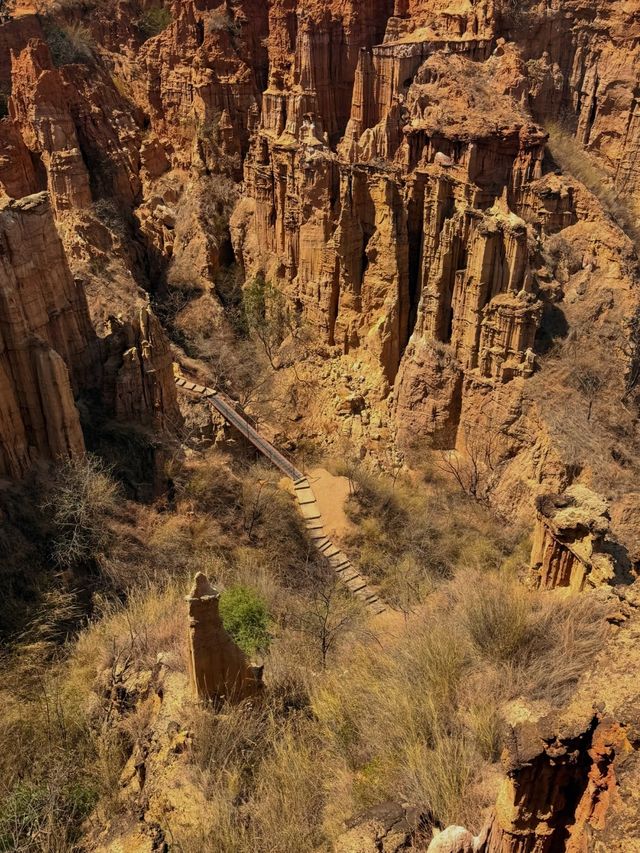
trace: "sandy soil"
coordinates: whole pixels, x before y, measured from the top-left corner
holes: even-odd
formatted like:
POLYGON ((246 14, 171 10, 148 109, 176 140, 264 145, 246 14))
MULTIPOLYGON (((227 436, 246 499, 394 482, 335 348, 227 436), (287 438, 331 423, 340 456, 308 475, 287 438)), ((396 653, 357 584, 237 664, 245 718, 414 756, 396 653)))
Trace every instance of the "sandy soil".
POLYGON ((355 526, 351 523, 346 514, 345 509, 346 501, 349 495, 349 483, 347 478, 333 475, 323 468, 314 468, 309 471, 307 475, 311 487, 316 497, 323 520, 325 530, 328 536, 342 544, 347 534, 355 530, 355 526))

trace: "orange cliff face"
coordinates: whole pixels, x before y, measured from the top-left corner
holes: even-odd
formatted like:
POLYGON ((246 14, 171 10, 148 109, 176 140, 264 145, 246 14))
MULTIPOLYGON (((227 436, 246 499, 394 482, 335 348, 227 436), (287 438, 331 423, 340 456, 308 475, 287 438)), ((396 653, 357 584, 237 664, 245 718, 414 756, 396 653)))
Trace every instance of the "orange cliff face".
POLYGON ((85 448, 79 418, 73 393, 96 384, 99 378, 99 352, 96 338, 90 323, 83 292, 71 277, 45 194, 41 194, 5 204, 0 211, 0 227, 2 250, 0 301, 1 316, 0 345, 0 474, 15 477, 23 475, 36 457, 55 458, 81 454, 85 448))
MULTIPOLYGON (((621 229, 605 199, 638 192, 640 17, 635 0, 294 0, 187 0, 171 4, 171 21, 162 32, 145 39, 137 3, 119 0, 85 16, 69 7, 51 12, 59 25, 85 25, 94 41, 87 61, 62 63, 53 56, 41 18, 28 13, 0 26, 0 83, 9 97, 0 125, 0 477, 22 477, 34 462, 84 453, 77 400, 95 396, 110 418, 170 433, 182 422, 172 375, 173 349, 146 296, 202 294, 201 326, 213 343, 226 318, 217 290, 219 271, 263 276, 279 289, 313 341, 295 368, 316 399, 286 425, 329 445, 347 436, 362 459, 427 445, 457 461, 470 457, 485 478, 477 495, 508 515, 531 519, 534 494, 591 486, 611 499, 611 527, 631 534, 638 555, 636 502, 629 498, 638 470, 637 390, 640 373, 640 291, 634 235, 621 229), (548 152, 548 130, 562 122, 578 157, 585 151, 607 194, 595 195, 548 152), (213 233, 226 207, 235 206, 229 232, 213 233)), ((584 697, 578 720, 551 718, 549 709, 513 709, 513 743, 504 756, 507 779, 484 844, 493 851, 541 850, 569 836, 576 851, 596 832, 615 835, 606 811, 626 770, 627 734, 639 724, 623 706, 605 716, 592 705, 607 687, 597 683, 584 697)), ((600 549, 604 510, 574 526, 541 516, 533 554, 533 581, 543 588, 597 586, 611 578, 610 561, 600 549)), ((638 642, 618 647, 627 668, 638 642)))
MULTIPOLYGON (((632 245, 578 181, 556 174, 546 151, 546 122, 561 119, 619 186, 635 189, 638 130, 630 81, 637 76, 637 13, 633 3, 532 2, 517 14, 508 0, 330 0, 221 3, 203 0, 174 4, 170 25, 145 41, 132 4, 122 0, 107 14, 99 7, 86 23, 95 42, 92 62, 54 65, 38 18, 26 15, 0 28, 11 62, 0 63, 0 75, 11 88, 8 117, 0 121, 0 189, 10 198, 48 189, 73 274, 85 280, 91 316, 103 335, 110 314, 137 309, 140 285, 153 293, 189 282, 208 294, 212 327, 225 322, 214 287, 224 252, 203 219, 211 176, 244 177, 232 223, 235 256, 248 277, 262 271, 286 293, 290 304, 336 358, 357 361, 367 373, 373 419, 394 431, 403 447, 421 438, 444 450, 463 450, 487 432, 498 437, 492 452, 492 494, 502 507, 530 509, 531 496, 540 489, 561 490, 572 479, 536 382, 551 315, 580 333, 590 315, 613 356, 624 396, 637 366, 637 342, 627 321, 638 308, 632 245), (132 223, 124 242, 99 223, 94 208, 108 200, 132 223), (548 246, 573 245, 572 263, 558 262, 548 246)), ((362 422, 362 450, 375 454, 375 442, 362 422)), ((63 23, 80 23, 75 11, 67 9, 63 23)))
POLYGON ((487 431, 497 436, 490 468, 501 471, 496 486, 497 501, 514 509, 540 488, 559 489, 569 482, 562 460, 527 383, 537 369, 536 355, 547 317, 564 297, 564 274, 550 267, 545 247, 552 239, 575 240, 584 282, 565 314, 585 316, 605 281, 616 281, 617 298, 595 320, 604 329, 619 328, 620 375, 630 377, 638 360, 637 342, 622 318, 638 311, 636 280, 629 239, 609 223, 605 227, 609 251, 594 259, 594 222, 608 218, 597 201, 575 182, 549 173, 544 122, 562 117, 593 152, 615 180, 624 161, 627 178, 632 175, 638 136, 628 102, 614 93, 628 75, 608 84, 606 100, 592 99, 590 126, 617 127, 614 135, 583 135, 585 86, 596 72, 583 66, 601 61, 584 49, 590 38, 612 40, 606 50, 607 76, 637 57, 633 39, 619 40, 622 25, 636 26, 633 10, 604 4, 594 19, 579 3, 566 2, 547 12, 533 3, 528 21, 514 16, 512 4, 495 2, 400 2, 379 5, 376 29, 350 3, 273 4, 269 36, 270 81, 245 163, 245 194, 231 222, 237 256, 249 276, 259 270, 280 283, 305 320, 338 353, 364 360, 371 375, 379 374, 379 393, 394 415, 400 441, 407 444, 419 437, 430 439, 437 447, 462 450, 487 431), (555 61, 557 27, 565 33, 563 64, 555 61), (529 453, 533 433, 537 449, 529 453))
POLYGON ((181 420, 173 381, 172 358, 161 329, 149 311, 141 311, 137 326, 115 321, 109 337, 99 340, 91 323, 82 282, 72 278, 46 192, 0 204, 0 476, 22 477, 37 459, 55 460, 82 455, 85 447, 76 398, 89 392, 100 395, 109 413, 119 420, 144 424, 156 429, 176 428, 181 420))

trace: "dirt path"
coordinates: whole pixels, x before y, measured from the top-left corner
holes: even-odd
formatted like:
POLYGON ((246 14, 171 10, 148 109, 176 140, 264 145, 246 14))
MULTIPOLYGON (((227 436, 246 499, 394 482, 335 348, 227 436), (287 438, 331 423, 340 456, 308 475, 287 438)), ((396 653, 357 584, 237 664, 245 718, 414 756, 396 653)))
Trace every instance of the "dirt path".
POLYGON ((339 535, 346 536, 350 523, 345 512, 345 504, 349 491, 348 481, 344 478, 334 476, 324 469, 316 469, 314 478, 312 471, 308 478, 300 471, 269 442, 254 429, 236 409, 232 401, 216 390, 193 382, 181 376, 176 364, 174 368, 176 385, 184 391, 203 397, 290 480, 306 528, 315 548, 326 560, 352 594, 361 599, 372 613, 381 614, 386 608, 376 590, 369 582, 353 565, 339 543, 339 535))
POLYGON ((323 468, 314 468, 308 472, 307 477, 316 497, 322 516, 326 533, 331 538, 343 543, 349 533, 354 532, 356 528, 347 516, 345 509, 347 500, 349 496, 349 483, 347 477, 335 476, 323 468))

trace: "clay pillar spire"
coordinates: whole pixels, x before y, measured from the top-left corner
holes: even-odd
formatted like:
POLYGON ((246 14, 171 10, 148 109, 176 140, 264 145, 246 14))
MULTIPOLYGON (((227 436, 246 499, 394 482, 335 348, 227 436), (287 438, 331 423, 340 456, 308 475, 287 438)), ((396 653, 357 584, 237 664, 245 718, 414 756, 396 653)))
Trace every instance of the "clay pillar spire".
POLYGON ((219 594, 203 573, 197 573, 193 586, 187 598, 189 621, 189 670, 191 686, 196 697, 203 701, 213 701, 225 699, 240 700, 256 694, 262 689, 262 668, 251 666, 243 652, 224 629, 219 612, 219 594))

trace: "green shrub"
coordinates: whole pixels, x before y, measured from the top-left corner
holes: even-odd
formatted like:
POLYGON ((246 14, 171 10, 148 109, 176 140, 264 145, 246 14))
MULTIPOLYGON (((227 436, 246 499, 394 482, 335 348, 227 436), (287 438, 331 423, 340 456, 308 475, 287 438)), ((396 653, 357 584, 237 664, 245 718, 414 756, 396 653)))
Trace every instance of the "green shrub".
POLYGON ((45 22, 43 29, 52 57, 55 66, 58 67, 70 64, 91 64, 94 60, 93 49, 94 45, 93 38, 89 29, 81 24, 76 24, 68 26, 59 26, 51 22, 45 22))
POLYGON ((247 587, 238 585, 225 590, 220 597, 220 612, 224 627, 248 656, 260 652, 266 651, 270 643, 269 626, 269 616, 265 602, 255 591, 247 587))
POLYGON ((142 14, 138 21, 138 26, 145 40, 147 40, 158 35, 162 32, 170 25, 172 18, 170 10, 164 7, 157 7, 148 10, 142 14))

